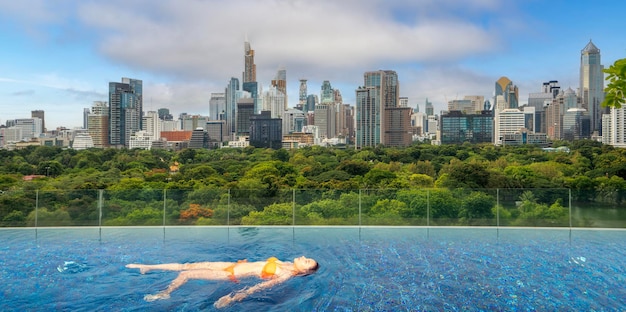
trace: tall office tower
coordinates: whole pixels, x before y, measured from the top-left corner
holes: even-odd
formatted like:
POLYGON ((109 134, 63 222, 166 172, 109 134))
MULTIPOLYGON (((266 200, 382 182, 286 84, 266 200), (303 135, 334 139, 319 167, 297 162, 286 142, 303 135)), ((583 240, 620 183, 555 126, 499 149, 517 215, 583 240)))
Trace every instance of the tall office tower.
POLYGON ((319 128, 319 134, 321 138, 333 138, 336 131, 336 120, 335 106, 334 102, 327 102, 325 103, 321 103, 315 106, 315 124, 313 124, 319 128))
POLYGON ((343 104, 343 99, 340 90, 336 89, 338 90, 334 90, 334 97, 335 115, 336 113, 335 121, 336 125, 335 128, 335 132, 332 137, 345 137, 347 133, 346 124, 346 120, 345 116, 346 116, 345 108, 343 104))
POLYGON ((355 143, 354 142, 355 136, 355 108, 349 104, 343 104, 345 115, 345 120, 346 134, 345 132, 346 143, 351 144, 355 143))
POLYGON ((42 132, 44 132, 44 134, 47 130, 45 126, 45 112, 42 110, 34 110, 32 111, 31 112, 31 118, 37 118, 41 119, 42 125, 42 132))
POLYGON ((591 124, 591 131, 598 135, 602 135, 602 129, 601 124, 603 111, 601 104, 604 99, 604 80, 603 65, 601 65, 601 59, 600 50, 590 41, 581 51, 580 82, 579 96, 581 97, 581 102, 582 108, 586 109, 589 113, 591 124))
POLYGON ((263 98, 263 106, 262 111, 269 111, 271 114, 271 118, 282 118, 283 114, 286 109, 285 97, 282 91, 275 87, 271 87, 269 90, 264 93, 263 98))
POLYGON ((244 67, 243 78, 242 83, 251 82, 256 82, 256 66, 254 62, 254 57, 255 53, 253 49, 251 49, 250 44, 246 37, 244 44, 244 67))
POLYGON ((299 96, 299 104, 301 107, 305 107, 306 106, 308 93, 307 88, 307 79, 300 79, 299 96))
POLYGON ((375 147, 381 143, 381 136, 380 103, 379 93, 375 87, 359 87, 356 91, 356 111, 355 124, 356 128, 355 135, 355 148, 358 149, 365 147, 375 147))
POLYGON ((228 136, 236 133, 236 124, 237 102, 237 97, 239 89, 239 81, 236 77, 232 77, 229 82, 225 90, 225 118, 228 130, 226 132, 228 136))
POLYGON ((314 111, 315 107, 318 103, 318 96, 313 94, 307 96, 307 100, 306 105, 304 109, 305 112, 310 112, 314 111))
POLYGON ((320 101, 321 104, 327 103, 334 102, 334 92, 332 87, 329 81, 325 80, 321 86, 320 101))
POLYGON ((385 137, 386 139, 385 146, 396 147, 405 147, 410 145, 412 141, 411 120, 411 115, 412 109, 409 107, 387 107, 385 110, 385 116, 386 120, 384 124, 388 125, 385 131, 385 137))
POLYGON ((279 68, 275 77, 271 82, 271 85, 274 87, 283 94, 284 100, 284 102, 283 100, 285 106, 283 110, 287 109, 288 102, 287 95, 287 90, 286 83, 287 85, 286 70, 283 68, 279 68))
POLYGON ((142 130, 146 132, 152 139, 152 140, 156 140, 160 139, 161 125, 161 120, 158 115, 157 111, 148 111, 143 118, 143 126, 142 130))
POLYGON ((528 129, 534 132, 541 133, 546 133, 546 129, 545 114, 544 107, 551 103, 554 98, 560 93, 560 87, 557 80, 553 80, 548 82, 544 82, 541 89, 541 92, 529 93, 528 104, 529 107, 534 107, 535 113, 532 123, 533 127, 528 129))
POLYGON ((562 139, 562 126, 564 111, 563 103, 563 99, 564 93, 560 93, 556 98, 552 100, 550 104, 545 107, 546 131, 547 137, 551 139, 558 140, 562 139))
POLYGON ((357 136, 356 148, 360 148, 366 146, 375 146, 379 144, 385 145, 389 143, 386 135, 391 129, 392 125, 388 123, 390 119, 386 117, 387 112, 386 108, 396 108, 399 104, 399 85, 397 72, 389 70, 380 70, 364 73, 364 87, 357 89, 357 114, 356 118, 357 136), (372 129, 366 129, 363 127, 375 127, 372 129))
POLYGON ((517 86, 513 84, 509 78, 505 77, 501 77, 495 84, 495 97, 502 95, 506 103, 504 109, 512 108, 513 109, 517 109, 519 106, 519 91, 517 86))
POLYGON ((158 110, 158 115, 159 119, 166 121, 171 121, 173 120, 173 116, 168 108, 161 108, 159 109, 158 110))
POLYGON ((236 133, 237 136, 248 136, 250 132, 250 118, 254 113, 254 99, 250 98, 240 98, 237 102, 237 107, 236 128, 237 132, 236 133))
POLYGON ((91 111, 91 109, 89 108, 83 108, 83 129, 88 129, 88 117, 91 111))
MULTIPOLYGON (((425 110, 426 116, 433 116, 434 114, 434 108, 431 101, 430 103, 428 100, 428 98, 426 98, 425 103, 425 110)), ((428 130, 427 128, 426 131, 428 130)))
POLYGON ((209 118, 212 120, 217 120, 221 119, 219 117, 222 112, 225 111, 226 98, 225 93, 211 93, 211 95, 209 103, 209 118))
POLYGON ((104 148, 108 147, 109 123, 109 110, 107 102, 101 101, 94 101, 88 118, 88 133, 91 137, 93 142, 94 147, 99 148, 104 148))
POLYGON ((109 82, 109 118, 110 122, 109 129, 109 146, 118 148, 123 147, 129 147, 130 136, 136 132, 142 129, 143 102, 142 101, 142 81, 137 79, 123 78, 121 83, 113 82, 109 82))

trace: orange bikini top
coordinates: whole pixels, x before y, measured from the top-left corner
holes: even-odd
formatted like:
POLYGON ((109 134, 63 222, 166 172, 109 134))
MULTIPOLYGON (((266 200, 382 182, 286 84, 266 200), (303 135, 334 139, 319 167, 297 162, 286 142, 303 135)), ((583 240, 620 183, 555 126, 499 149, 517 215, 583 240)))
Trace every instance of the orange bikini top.
POLYGON ((277 265, 278 264, 275 262, 279 260, 275 257, 271 257, 267 259, 266 263, 263 268, 261 274, 261 278, 265 279, 270 278, 271 278, 275 275, 277 267, 277 265))

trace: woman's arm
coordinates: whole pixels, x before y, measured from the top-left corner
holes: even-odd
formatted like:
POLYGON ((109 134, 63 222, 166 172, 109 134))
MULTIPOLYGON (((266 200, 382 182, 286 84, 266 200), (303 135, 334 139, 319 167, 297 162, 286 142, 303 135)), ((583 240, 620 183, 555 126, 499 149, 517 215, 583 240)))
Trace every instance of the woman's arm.
POLYGON ((234 293, 229 294, 222 297, 214 303, 215 308, 220 308, 225 307, 235 301, 241 301, 248 296, 254 293, 264 289, 269 288, 284 282, 293 276, 290 274, 284 274, 286 275, 279 276, 275 278, 258 284, 248 288, 245 288, 234 293))

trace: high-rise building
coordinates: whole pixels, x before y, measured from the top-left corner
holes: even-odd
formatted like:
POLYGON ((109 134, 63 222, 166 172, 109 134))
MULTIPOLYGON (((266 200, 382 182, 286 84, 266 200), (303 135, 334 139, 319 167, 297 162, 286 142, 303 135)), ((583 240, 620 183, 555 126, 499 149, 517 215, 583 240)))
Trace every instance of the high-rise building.
POLYGON ((318 103, 318 96, 313 94, 311 94, 307 96, 307 98, 306 105, 304 109, 305 112, 313 112, 315 108, 315 107, 318 103))
POLYGON ((399 85, 397 72, 389 70, 380 70, 364 73, 364 87, 359 87, 356 91, 357 106, 356 125, 356 148, 361 148, 367 146, 375 146, 379 144, 387 145, 389 143, 386 135, 390 129, 389 118, 386 117, 386 108, 394 108, 399 106, 399 85))
POLYGON ((87 130, 92 139, 94 147, 99 148, 104 148, 109 146, 108 136, 109 134, 109 110, 107 102, 101 101, 94 101, 91 108, 91 111, 88 117, 88 126, 87 130))
POLYGON ((299 96, 299 105, 304 108, 306 106, 308 93, 307 88, 307 79, 300 79, 299 96))
POLYGON ((207 122, 206 127, 208 136, 209 146, 211 148, 218 148, 225 139, 225 132, 226 128, 225 125, 225 121, 220 120, 218 121, 211 121, 207 122))
POLYGON ((387 107, 385 110, 385 118, 387 119, 384 124, 388 125, 385 130, 385 137, 386 139, 385 146, 394 147, 405 147, 410 145, 412 141, 411 118, 412 109, 409 107, 387 107))
POLYGON ((244 68, 243 77, 242 83, 250 82, 256 82, 256 66, 254 60, 255 51, 251 47, 246 37, 244 44, 244 68))
MULTIPOLYGON (((501 145, 506 144, 506 136, 510 134, 514 134, 519 133, 525 131, 525 116, 524 112, 518 109, 510 108, 498 111, 494 111, 494 145, 501 145)), ((502 98, 502 95, 497 96, 502 98)))
POLYGON ((224 114, 227 126, 227 133, 230 137, 230 135, 236 133, 236 119, 237 107, 238 93, 240 90, 239 85, 239 81, 236 77, 232 77, 229 82, 225 90, 225 114, 224 114))
MULTIPOLYGON (((248 136, 250 133, 250 119, 253 114, 254 116, 254 100, 251 98, 240 98, 237 102, 236 133, 237 136, 248 136)), ((271 114, 270 111, 266 113, 271 114)))
POLYGON ((211 96, 209 102, 209 118, 212 120, 219 120, 222 113, 225 112, 226 104, 226 98, 225 93, 211 93, 211 96))
POLYGON ((284 106, 283 110, 287 109, 288 105, 287 90, 287 85, 286 70, 283 68, 279 68, 275 77, 271 82, 271 85, 274 87, 283 94, 284 100, 283 102, 285 106, 284 106))
POLYGON ((269 90, 264 93, 263 98, 263 106, 262 110, 271 112, 272 118, 282 118, 283 114, 286 109, 286 105, 285 101, 286 99, 283 92, 276 87, 272 86, 269 90))
POLYGON ((528 129, 534 132, 546 133, 546 129, 545 114, 544 107, 551 103, 554 98, 560 93, 560 87, 557 80, 553 80, 548 82, 544 82, 540 92, 529 93, 528 103, 527 106, 530 107, 534 107, 535 111, 534 117, 532 121, 533 127, 528 129))
POLYGON ((282 128, 283 132, 283 135, 285 135, 297 132, 301 132, 303 127, 305 126, 305 122, 306 120, 304 112, 296 109, 290 109, 285 111, 283 115, 281 116, 283 124, 282 128))
MULTIPOLYGON (((425 110, 426 116, 433 116, 434 114, 434 108, 432 102, 428 101, 428 98, 426 98, 425 103, 425 110)), ((427 128, 426 130, 428 130, 427 128)))
POLYGON ((148 111, 143 118, 143 126, 142 130, 152 137, 152 140, 160 140, 161 124, 161 120, 158 115, 158 112, 154 111, 148 111))
POLYGON ((570 141, 590 138, 590 120, 586 110, 582 108, 571 108, 567 109, 563 117, 563 139, 570 141))
POLYGON ((506 104, 502 109, 517 109, 519 106, 519 91, 517 86, 513 84, 513 83, 509 78, 505 77, 501 77, 495 84, 495 97, 502 95, 506 104))
POLYGON ((42 132, 42 120, 38 117, 31 118, 23 118, 11 120, 7 120, 6 123, 7 128, 17 128, 21 129, 21 137, 16 141, 29 141, 33 138, 38 138, 42 132))
POLYGON ((282 148, 282 120, 279 118, 272 118, 270 112, 266 111, 263 111, 259 114, 254 114, 250 116, 249 135, 249 141, 251 146, 262 148, 267 148, 278 149, 282 148))
POLYGON ((477 114, 472 113, 466 114, 459 111, 451 111, 440 116, 440 128, 438 140, 443 144, 461 144, 465 142, 474 143, 492 143, 494 131, 493 127, 494 123, 493 111, 483 111, 477 114))
POLYGON ((158 110, 158 115, 159 119, 166 121, 170 121, 173 120, 173 116, 168 108, 161 108, 159 109, 158 110))
POLYGON ((324 104, 325 103, 329 103, 334 102, 334 91, 329 81, 325 80, 321 86, 321 90, 320 103, 324 104))
POLYGON ((598 135, 602 135, 601 123, 603 110, 601 104, 604 99, 604 79, 603 66, 601 60, 600 50, 590 41, 581 51, 580 80, 579 95, 581 99, 581 106, 588 111, 590 117, 591 127, 591 131, 598 135))
POLYGON ((109 145, 112 147, 129 147, 130 136, 136 132, 142 129, 143 104, 142 97, 142 81, 136 79, 122 78, 122 83, 110 82, 109 85, 109 145))
POLYGON ((31 117, 33 118, 37 118, 41 119, 42 125, 42 132, 46 132, 47 130, 45 126, 45 112, 42 110, 34 110, 32 111, 31 112, 31 117))
POLYGON ((621 108, 611 108, 609 114, 604 114, 602 117, 602 125, 603 129, 602 142, 604 144, 611 145, 617 147, 626 148, 626 106, 621 108))

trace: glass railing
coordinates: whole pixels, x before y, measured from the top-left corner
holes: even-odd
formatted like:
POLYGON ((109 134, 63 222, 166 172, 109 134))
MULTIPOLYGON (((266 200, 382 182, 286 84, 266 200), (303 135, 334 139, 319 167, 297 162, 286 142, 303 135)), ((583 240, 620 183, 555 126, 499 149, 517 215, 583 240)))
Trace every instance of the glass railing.
POLYGON ((202 189, 190 190, 168 189, 143 189, 139 190, 19 190, 0 192, 0 227, 120 226, 262 226, 422 226, 427 227, 450 226, 594 228, 626 228, 626 190, 599 191, 591 190, 551 189, 373 189, 347 190, 273 189, 202 189))

